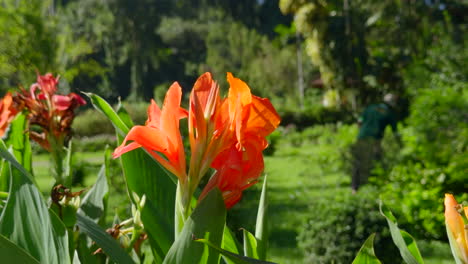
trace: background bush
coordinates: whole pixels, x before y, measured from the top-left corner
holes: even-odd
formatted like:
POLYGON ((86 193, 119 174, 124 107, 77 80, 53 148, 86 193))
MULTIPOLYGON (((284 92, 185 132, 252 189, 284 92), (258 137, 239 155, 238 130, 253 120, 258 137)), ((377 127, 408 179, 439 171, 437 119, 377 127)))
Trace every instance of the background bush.
POLYGON ((329 199, 324 199, 313 201, 308 211, 311 212, 309 217, 302 227, 302 231, 298 238, 299 246, 305 253, 304 263, 351 263, 362 245, 371 233, 376 233, 375 244, 376 255, 385 263, 399 263, 398 258, 399 254, 391 239, 385 218, 379 213, 378 196, 378 189, 369 186, 365 186, 355 195, 351 194, 350 190, 340 192, 330 195, 329 199))

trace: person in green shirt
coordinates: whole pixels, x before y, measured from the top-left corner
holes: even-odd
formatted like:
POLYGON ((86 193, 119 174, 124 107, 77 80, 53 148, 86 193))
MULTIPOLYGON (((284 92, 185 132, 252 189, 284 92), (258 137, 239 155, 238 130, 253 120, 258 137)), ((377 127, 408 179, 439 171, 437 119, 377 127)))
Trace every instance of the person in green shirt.
POLYGON ((386 127, 390 125, 395 136, 399 139, 397 131, 397 122, 396 113, 394 109, 397 101, 395 96, 392 94, 387 94, 384 98, 384 102, 370 105, 364 110, 361 116, 358 120, 359 128, 359 132, 357 142, 352 146, 351 150, 353 158, 353 166, 351 186, 354 194, 361 185, 366 183, 375 162, 382 158, 382 152, 381 143, 386 127))

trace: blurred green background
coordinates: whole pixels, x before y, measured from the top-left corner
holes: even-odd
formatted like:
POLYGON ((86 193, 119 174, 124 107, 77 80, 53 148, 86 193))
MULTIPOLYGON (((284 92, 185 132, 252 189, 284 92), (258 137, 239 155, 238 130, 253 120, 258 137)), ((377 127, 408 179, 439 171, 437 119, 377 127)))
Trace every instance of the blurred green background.
MULTIPOLYGON (((468 3, 464 1, 425 0, 421 1, 381 0, 230 0, 141 0, 137 1, 119 0, 0 0, 0 94, 35 82, 36 71, 60 74, 60 93, 85 91, 97 93, 113 103, 121 99, 137 124, 144 124, 149 98, 161 103, 168 86, 174 81, 180 82, 187 97, 195 79, 203 72, 210 71, 226 93, 225 73, 229 71, 249 84, 254 94, 271 99, 282 118, 282 126, 269 138, 270 148, 266 150, 266 173, 269 177, 269 198, 270 260, 282 263, 350 263, 364 241, 372 232, 377 232, 376 253, 386 263, 397 263, 396 252, 389 239, 385 221, 378 213, 378 199, 382 198, 394 212, 401 226, 415 236, 427 263, 452 263, 445 235, 442 198, 445 192, 454 193, 460 201, 466 198, 468 167, 467 143, 468 133, 468 52, 466 48, 468 3), (399 96, 398 114, 402 148, 387 133, 383 141, 385 157, 373 171, 370 183, 353 196, 350 189, 350 146, 355 142, 357 127, 354 123, 365 106, 377 102, 389 91, 399 96)), ((115 147, 112 124, 88 106, 81 109, 74 122, 74 189, 92 185, 102 162, 104 146, 115 147)), ((229 225, 253 230, 260 185, 246 191, 242 201, 229 212, 229 225)), ((116 212, 124 217, 129 214, 128 200, 118 162, 114 160, 108 223, 116 212)), ((52 186, 48 156, 36 146, 34 160, 37 179, 42 191, 47 194, 52 186)))

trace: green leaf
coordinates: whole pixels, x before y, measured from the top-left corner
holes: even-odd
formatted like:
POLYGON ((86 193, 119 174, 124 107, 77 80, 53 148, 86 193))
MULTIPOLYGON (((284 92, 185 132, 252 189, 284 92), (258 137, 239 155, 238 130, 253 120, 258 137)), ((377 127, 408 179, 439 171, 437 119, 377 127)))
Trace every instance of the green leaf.
MULTIPOLYGON (((162 260, 174 241, 174 210, 176 186, 173 180, 167 175, 175 176, 166 172, 150 155, 141 148, 124 154, 120 158, 129 194, 135 193, 140 197, 146 195, 146 203, 142 211, 142 221, 148 234, 150 242, 154 251, 155 258, 162 260)), ((103 98, 88 92, 88 96, 96 109, 105 114, 115 127, 118 141, 120 145, 133 123, 123 107, 120 107, 116 113, 103 98)), ((130 199, 134 200, 131 194, 130 199)))
POLYGON ((129 128, 121 119, 113 109, 104 99, 99 96, 92 93, 83 93, 86 95, 90 98, 91 102, 95 108, 109 118, 109 119, 115 128, 118 134, 125 136, 128 132, 129 128))
POLYGON ((371 234, 365 242, 359 251, 358 254, 352 263, 353 264, 382 264, 379 260, 375 255, 374 249, 373 247, 375 234, 371 234))
POLYGON ((394 243, 399 249, 401 255, 404 261, 409 264, 420 264, 424 263, 423 259, 418 249, 416 242, 412 236, 404 230, 400 230, 397 223, 395 218, 390 210, 384 205, 382 201, 380 201, 380 211, 382 215, 386 218, 390 229, 392 238, 394 243))
POLYGON ((255 237, 257 240, 257 251, 259 259, 266 260, 266 254, 268 238, 268 232, 266 222, 266 217, 268 205, 267 194, 267 175, 265 175, 261 193, 259 205, 257 215, 255 233, 255 237))
POLYGON ((105 217, 106 202, 108 195, 109 190, 106 173, 106 164, 103 164, 99 173, 96 181, 92 188, 87 192, 82 201, 78 213, 82 214, 97 223, 105 217))
POLYGON ((259 259, 258 253, 257 250, 257 241, 255 237, 255 236, 245 229, 243 229, 243 236, 244 256, 250 257, 252 258, 259 259))
POLYGON ((12 145, 13 149, 13 153, 17 161, 32 175, 32 154, 29 137, 29 133, 24 131, 28 131, 28 125, 26 115, 22 114, 17 115, 14 120, 11 124, 7 142, 8 145, 12 145))
POLYGON ((123 264, 130 263, 134 263, 130 256, 127 254, 123 248, 121 248, 117 241, 108 234, 99 226, 92 220, 87 217, 77 213, 77 224, 81 232, 82 232, 89 236, 114 262, 123 264))
MULTIPOLYGON (((223 236, 222 247, 225 250, 235 254, 239 254, 242 250, 240 244, 234 236, 232 232, 227 225, 225 225, 224 230, 223 236)), ((236 262, 234 262, 225 256, 223 254, 223 257, 224 261, 228 264, 232 264, 236 262)))
POLYGON ((226 216, 226 210, 222 196, 218 188, 213 189, 215 190, 210 191, 206 197, 201 201, 187 220, 182 231, 170 249, 163 263, 168 264, 179 263, 218 263, 219 253, 211 247, 196 242, 193 238, 204 238, 208 240, 214 245, 218 247, 221 245, 226 216))
MULTIPOLYGON (((16 160, 27 170, 30 176, 32 175, 32 155, 28 132, 24 132, 28 130, 26 116, 20 112, 16 117, 11 124, 9 129, 6 143, 13 148, 13 154, 16 160)), ((0 191, 8 191, 9 187, 10 174, 8 162, 4 160, 1 161, 0 182, 0 191)), ((31 176, 31 179, 34 183, 34 179, 31 176)))
POLYGON ((223 248, 234 253, 238 254, 240 253, 242 249, 239 242, 237 240, 234 236, 232 232, 226 224, 224 228, 223 239, 222 248, 223 248))
POLYGON ((17 245, 25 250, 33 257, 44 263, 70 263, 70 259, 68 247, 68 235, 65 226, 53 213, 49 211, 39 191, 31 181, 31 176, 27 170, 19 164, 11 154, 5 148, 3 142, 0 143, 0 156, 4 159, 8 160, 15 168, 10 167, 10 187, 9 196, 7 202, 0 218, 0 233, 17 245))
POLYGON ((197 239, 196 242, 204 243, 204 244, 209 246, 211 249, 215 250, 221 254, 227 259, 229 260, 229 263, 240 264, 252 264, 250 263, 259 264, 275 264, 275 263, 262 260, 255 259, 244 256, 228 251, 217 246, 210 242, 209 240, 205 239, 197 239))
POLYGON ((35 259, 25 251, 21 248, 19 247, 2 235, 0 235, 0 256, 2 256, 2 263, 10 263, 33 264, 39 264, 39 261, 35 259))
POLYGON ((68 147, 64 149, 66 153, 64 161, 64 176, 63 174, 64 184, 66 186, 71 186, 72 184, 73 171, 72 170, 72 156, 73 152, 72 145, 72 140, 70 140, 68 144, 68 147))

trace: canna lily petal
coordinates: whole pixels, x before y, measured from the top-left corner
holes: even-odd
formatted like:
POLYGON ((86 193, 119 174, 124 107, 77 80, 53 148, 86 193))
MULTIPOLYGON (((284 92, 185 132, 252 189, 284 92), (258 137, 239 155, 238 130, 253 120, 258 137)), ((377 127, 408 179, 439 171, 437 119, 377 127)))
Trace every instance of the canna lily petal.
POLYGON ((457 209, 459 205, 455 199, 452 194, 445 194, 445 198, 444 202, 445 208, 445 220, 449 237, 454 239, 449 239, 452 250, 454 257, 459 258, 465 263, 468 263, 468 247, 466 238, 465 227, 463 219, 457 209))
POLYGON ((149 126, 156 128, 159 128, 160 126, 159 122, 160 122, 161 111, 159 107, 152 98, 151 101, 151 102, 149 107, 147 111, 148 117, 147 122, 146 120, 146 125, 149 126))
MULTIPOLYGON (((246 83, 237 78, 233 77, 231 73, 228 73, 228 80, 230 84, 229 96, 228 96, 230 119, 231 117, 231 127, 235 127, 236 136, 238 143, 237 147, 240 149, 246 140, 245 138, 247 134, 254 134, 258 137, 263 138, 267 136, 277 128, 280 122, 280 117, 268 99, 255 96, 250 93, 250 89, 246 83)), ((266 139, 261 139, 265 149, 267 146, 266 139)))
POLYGON ((121 146, 117 147, 113 154, 114 158, 116 158, 129 151, 138 148, 133 143, 129 145, 125 145, 127 141, 131 140, 135 142, 139 145, 150 149, 154 151, 164 152, 167 151, 168 147, 167 137, 165 133, 157 129, 145 126, 134 126, 129 132, 125 138, 121 146))
POLYGON ((241 199, 242 195, 242 191, 255 184, 262 173, 264 168, 264 164, 262 152, 263 148, 257 144, 252 142, 247 142, 242 150, 238 150, 234 143, 229 149, 227 149, 218 155, 212 165, 217 171, 207 184, 199 198, 201 199, 213 188, 217 186, 222 192, 226 207, 229 209, 241 199))
POLYGON ((246 114, 248 115, 243 118, 246 122, 244 127, 244 131, 252 131, 256 133, 261 137, 266 137, 275 130, 278 126, 280 122, 280 118, 278 114, 268 99, 254 96, 249 110, 246 114))
POLYGON ((162 109, 159 108, 156 103, 152 100, 148 110, 148 119, 145 126, 136 126, 131 129, 120 146, 113 153, 114 159, 129 151, 142 147, 150 153, 157 161, 181 180, 185 181, 186 177, 185 165, 185 153, 179 129, 179 120, 187 116, 187 111, 180 107, 182 94, 182 90, 178 83, 174 83, 169 89, 166 95, 162 109), (127 145, 128 141, 134 141, 127 145))

